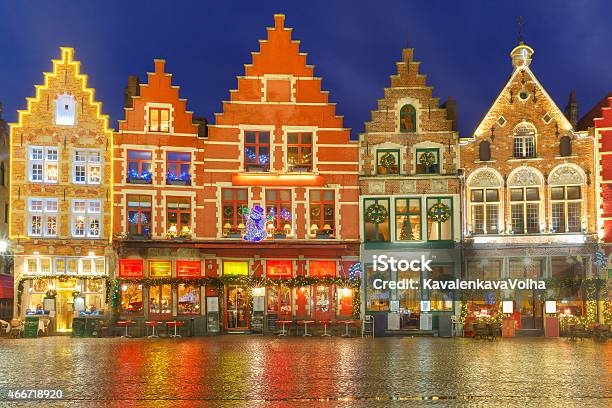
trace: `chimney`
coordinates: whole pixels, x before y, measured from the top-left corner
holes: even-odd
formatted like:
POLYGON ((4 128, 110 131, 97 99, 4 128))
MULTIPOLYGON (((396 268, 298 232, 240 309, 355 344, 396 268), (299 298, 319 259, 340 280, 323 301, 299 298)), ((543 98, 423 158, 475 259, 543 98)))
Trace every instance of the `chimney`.
POLYGON ((201 138, 206 138, 207 136, 207 122, 206 118, 202 117, 193 117, 192 120, 193 124, 194 124, 199 127, 198 128, 198 137, 201 138))
POLYGON ((566 117, 574 129, 576 129, 578 121, 579 109, 578 103, 576 99, 576 94, 575 90, 572 90, 569 96, 569 100, 567 105, 565 108, 564 113, 566 117))
POLYGON ((446 119, 450 121, 452 121, 452 130, 456 131, 457 129, 457 104, 456 100, 452 97, 448 97, 448 99, 442 104, 442 108, 446 108, 446 119))
POLYGON ((140 95, 140 85, 139 78, 131 74, 128 78, 128 83, 124 91, 124 106, 127 108, 133 108, 132 97, 140 95))

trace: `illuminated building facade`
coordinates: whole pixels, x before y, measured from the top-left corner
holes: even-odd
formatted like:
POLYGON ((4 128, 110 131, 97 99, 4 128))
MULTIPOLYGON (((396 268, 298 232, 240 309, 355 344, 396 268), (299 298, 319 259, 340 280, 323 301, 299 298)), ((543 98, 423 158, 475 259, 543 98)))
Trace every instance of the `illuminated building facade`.
POLYGON ((8 230, 9 206, 9 183, 10 179, 9 146, 9 127, 6 121, 2 118, 3 110, 2 102, 0 104, 0 319, 8 320, 12 317, 13 303, 13 290, 12 259, 10 251, 8 230))
MULTIPOLYGON (((518 278, 546 279, 560 283, 545 293, 537 290, 514 291, 502 294, 504 300, 513 300, 516 325, 521 330, 543 330, 544 299, 556 298, 560 312, 581 316, 586 315, 585 292, 569 283, 592 277, 596 272, 594 257, 596 249, 596 203, 594 165, 594 142, 592 136, 575 132, 573 126, 543 88, 529 67, 534 50, 521 42, 511 53, 513 69, 512 74, 472 136, 461 141, 461 165, 464 176, 462 188, 465 259, 464 271, 467 279, 495 279, 518 278)), ((470 308, 490 310, 502 299, 485 296, 471 301, 470 308)))
POLYGON ((360 197, 361 253, 365 276, 363 280, 365 313, 384 321, 384 328, 389 332, 412 331, 416 330, 431 331, 437 329, 439 315, 454 313, 454 298, 443 291, 404 289, 374 289, 374 279, 393 280, 411 279, 417 281, 428 278, 437 279, 459 277, 461 269, 459 244, 461 237, 459 182, 457 171, 459 163, 458 150, 458 134, 455 129, 456 102, 451 99, 441 106, 438 98, 434 98, 432 87, 427 85, 425 75, 419 73, 419 62, 413 60, 413 49, 404 49, 402 60, 397 63, 397 73, 391 76, 391 86, 384 89, 384 97, 378 100, 370 122, 365 123, 365 132, 360 135, 360 197), (373 255, 387 254, 398 259, 419 259, 422 255, 433 260, 432 271, 373 271, 372 264, 373 255))
POLYGON ((74 312, 83 315, 104 315, 109 312, 106 297, 108 272, 112 269, 111 227, 112 131, 108 129, 108 118, 101 114, 101 104, 94 101, 94 90, 87 87, 87 77, 80 72, 80 63, 73 59, 74 49, 61 47, 61 59, 53 61, 53 71, 44 75, 44 84, 36 87, 36 96, 27 100, 27 110, 19 111, 18 122, 10 127, 11 149, 10 163, 11 167, 9 231, 14 260, 16 316, 47 314, 51 319, 51 328, 59 332, 71 331, 74 312))

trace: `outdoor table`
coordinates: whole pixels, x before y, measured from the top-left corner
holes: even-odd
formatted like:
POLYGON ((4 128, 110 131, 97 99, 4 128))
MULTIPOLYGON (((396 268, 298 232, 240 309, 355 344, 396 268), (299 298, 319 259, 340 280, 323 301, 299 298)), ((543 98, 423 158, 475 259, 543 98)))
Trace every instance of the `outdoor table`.
POLYGON ((278 336, 287 336, 287 332, 285 328, 286 323, 287 324, 291 324, 293 322, 290 320, 280 320, 276 322, 279 323, 281 323, 282 327, 280 333, 279 332, 278 336))
POLYGON ((324 325, 324 334, 323 332, 322 336, 326 336, 328 337, 332 335, 327 332, 327 327, 330 323, 331 325, 331 320, 327 319, 328 320, 320 320, 319 323, 324 325))
POLYGON ((120 337, 124 338, 130 338, 133 336, 130 336, 128 330, 130 325, 132 325, 136 322, 130 320, 127 320, 123 321, 117 321, 117 325, 120 327, 125 327, 125 334, 120 337))
POLYGON ((349 331, 349 325, 355 324, 356 320, 345 320, 341 322, 345 324, 345 334, 342 335, 342 337, 351 337, 349 331))
POLYGON ((307 328, 309 323, 314 323, 314 320, 301 320, 297 322, 298 326, 299 324, 303 324, 304 326, 304 332, 303 336, 305 337, 307 336, 309 337, 313 335, 309 334, 307 328))
POLYGON ((166 322, 168 328, 169 327, 174 326, 174 334, 169 336, 175 338, 179 337, 183 337, 181 335, 177 333, 177 327, 184 326, 184 323, 185 322, 173 320, 175 321, 170 321, 166 322))
POLYGON ((160 325, 162 323, 158 321, 146 321, 145 324, 146 326, 151 327, 152 327, 152 334, 146 337, 151 338, 157 338, 160 336, 156 334, 156 327, 160 325))

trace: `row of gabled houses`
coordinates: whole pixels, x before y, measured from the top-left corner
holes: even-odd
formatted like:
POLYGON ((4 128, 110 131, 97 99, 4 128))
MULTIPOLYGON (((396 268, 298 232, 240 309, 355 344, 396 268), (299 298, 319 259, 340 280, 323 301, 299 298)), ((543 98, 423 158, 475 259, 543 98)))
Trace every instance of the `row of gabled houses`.
POLYGON ((157 60, 147 78, 129 77, 125 93, 125 116, 113 131, 70 48, 65 47, 10 130, 8 153, 0 168, 4 218, 10 242, 2 264, 14 273, 13 316, 50 316, 54 332, 71 332, 74 317, 109 317, 139 321, 191 320, 195 333, 273 331, 282 320, 324 321, 374 315, 378 332, 435 331, 441 315, 495 314, 503 301, 512 301, 510 314, 520 330, 542 330, 545 300, 556 299, 558 313, 602 322, 610 313, 604 287, 593 295, 583 283, 607 278, 606 242, 612 241, 612 216, 608 188, 612 175, 608 152, 612 152, 612 98, 605 99, 579 121, 574 97, 562 113, 530 69, 533 48, 521 43, 511 51, 510 77, 472 135, 461 136, 456 129, 456 100, 438 101, 413 57, 413 49, 407 49, 358 141, 353 140, 325 90, 281 15, 274 15, 275 22, 222 107, 210 122, 190 112, 163 60, 157 60), (411 279, 544 279, 552 284, 546 292, 533 289, 459 296, 449 291, 377 288, 373 281, 411 279), (432 270, 398 272, 373 270, 372 257, 383 253, 391 258, 431 258, 432 270))

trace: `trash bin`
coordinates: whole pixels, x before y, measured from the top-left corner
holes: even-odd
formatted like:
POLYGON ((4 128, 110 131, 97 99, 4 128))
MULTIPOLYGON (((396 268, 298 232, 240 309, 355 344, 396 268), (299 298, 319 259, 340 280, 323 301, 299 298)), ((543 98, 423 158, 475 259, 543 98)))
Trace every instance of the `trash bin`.
POLYGON ((438 337, 441 337, 448 338, 452 337, 452 320, 450 315, 442 315, 438 316, 438 337))

